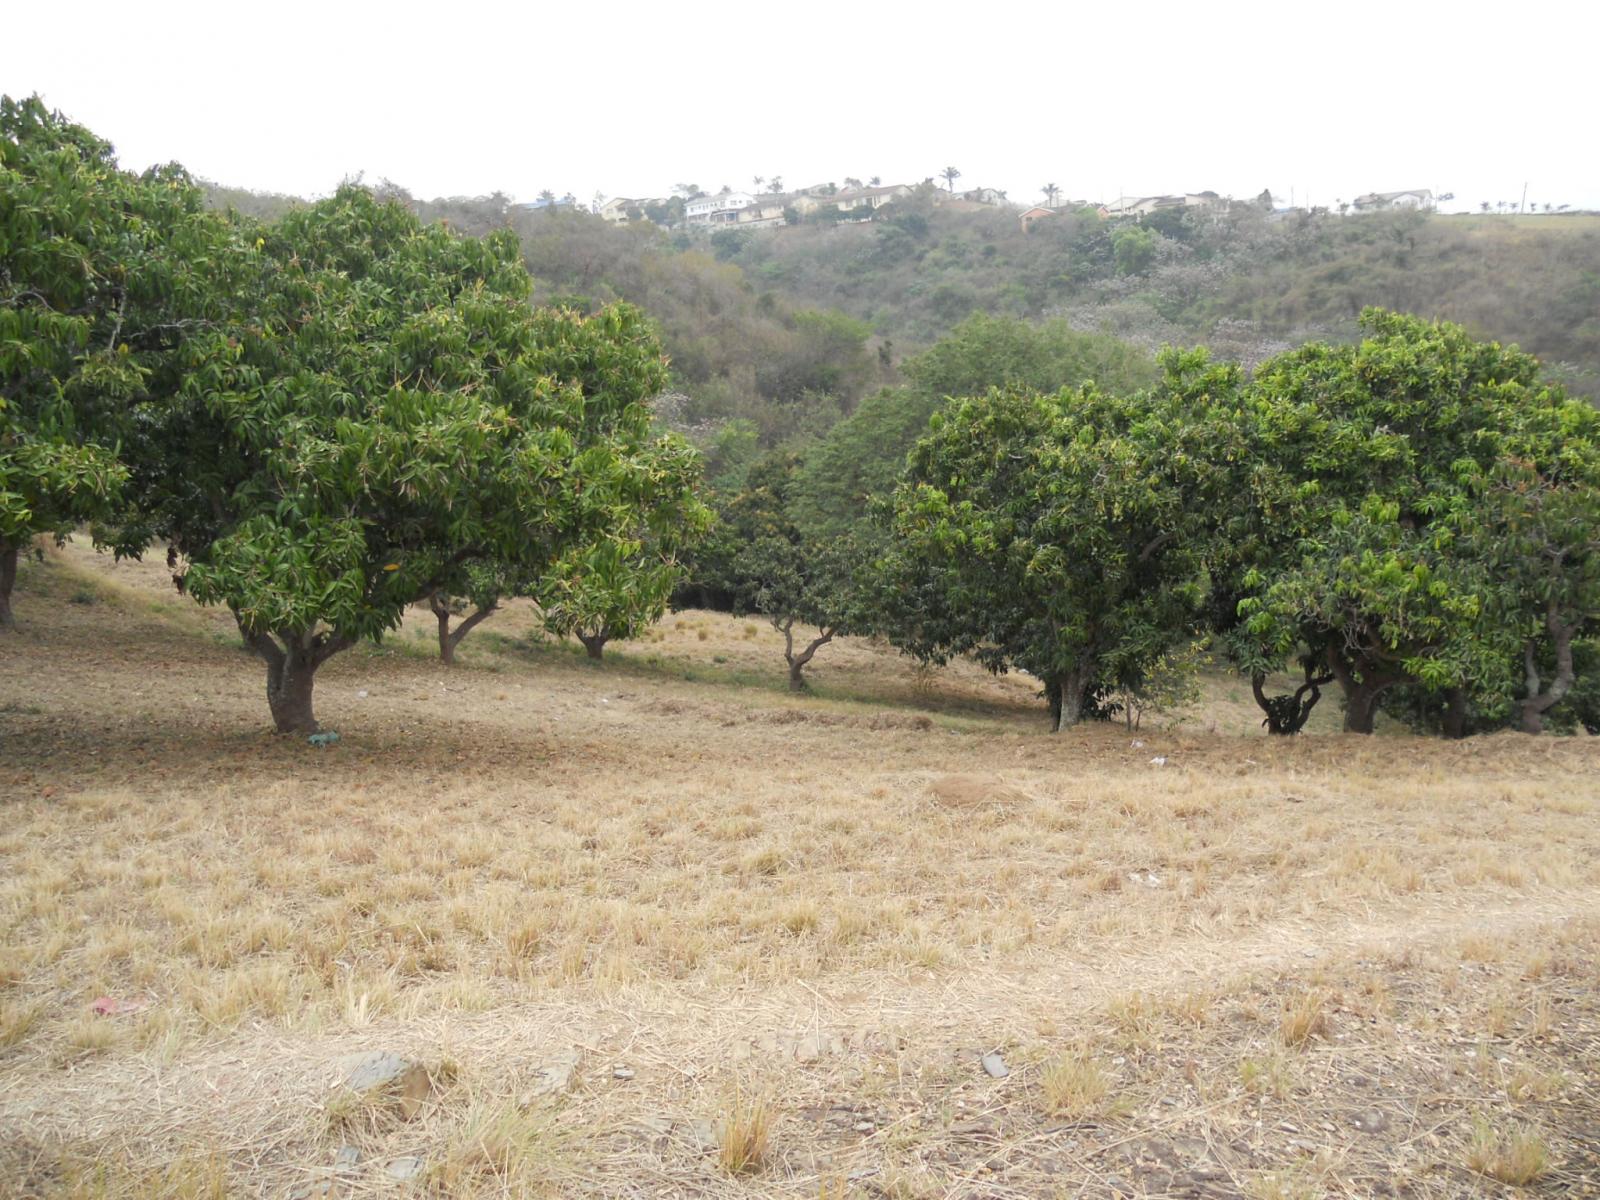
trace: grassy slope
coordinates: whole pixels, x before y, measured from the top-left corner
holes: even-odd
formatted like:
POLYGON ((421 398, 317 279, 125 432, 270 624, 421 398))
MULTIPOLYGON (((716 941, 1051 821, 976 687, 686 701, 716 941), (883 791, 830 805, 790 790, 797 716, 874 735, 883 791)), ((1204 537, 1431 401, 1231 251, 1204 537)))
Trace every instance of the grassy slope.
POLYGON ((393 1156, 420 1154, 435 1193, 456 1195, 943 1196, 1367 1194, 1396 1180, 1418 1197, 1490 1194, 1543 1150, 1535 1191, 1566 1196, 1598 1183, 1600 811, 1593 740, 1498 737, 1459 743, 1333 735, 1269 742, 1217 699, 1176 731, 1087 728, 1052 739, 1026 684, 957 669, 920 679, 890 652, 849 640, 819 655, 818 698, 788 698, 771 630, 711 614, 682 614, 598 671, 564 648, 528 646, 526 614, 508 613, 468 640, 464 667, 443 672, 410 630, 387 649, 336 658, 319 687, 320 713, 345 739, 328 752, 266 735, 259 667, 229 644, 224 624, 171 598, 158 567, 114 568, 76 548, 25 574, 0 697, 8 764, 0 794, 0 1191, 73 1195, 280 1194, 325 1177, 341 1144, 362 1150, 355 1191, 381 1191, 393 1156), (327 1090, 340 1055, 383 1046, 414 1055, 434 1070, 435 1089, 413 1122, 327 1090), (539 1095, 540 1067, 573 1061, 565 1089, 539 1095), (102 994, 145 1006, 112 1019, 88 1011, 102 994), (729 1170, 766 1129, 755 1174, 729 1170), (976 1060, 994 1049, 1012 1073, 992 1080, 976 1060))

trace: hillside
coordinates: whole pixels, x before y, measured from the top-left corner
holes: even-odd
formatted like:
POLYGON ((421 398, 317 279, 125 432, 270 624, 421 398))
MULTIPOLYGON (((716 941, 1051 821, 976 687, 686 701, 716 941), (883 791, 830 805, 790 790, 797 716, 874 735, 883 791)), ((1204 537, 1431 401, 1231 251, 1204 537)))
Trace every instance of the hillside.
MULTIPOLYGON (((1267 214, 1252 204, 1155 214, 1135 221, 1108 221, 1089 212, 1063 213, 1024 230, 1011 209, 936 204, 926 191, 881 209, 870 223, 806 223, 774 229, 668 232, 647 224, 617 226, 581 212, 521 211, 503 195, 423 201, 385 183, 378 190, 404 198, 423 216, 475 235, 509 224, 518 230, 540 297, 587 304, 622 298, 642 306, 659 325, 674 367, 676 421, 702 431, 733 418, 749 420, 767 445, 819 435, 877 386, 899 380, 899 364, 977 312, 1029 319, 1058 318, 1078 329, 1111 334, 1150 350, 1164 343, 1203 344, 1249 364, 1311 338, 1348 339, 1367 304, 1456 321, 1483 336, 1519 343, 1576 392, 1600 398, 1600 219, 1582 215, 1441 217, 1405 212, 1342 217, 1323 213, 1267 214)), ((270 217, 294 201, 212 186, 212 203, 270 217)))
POLYGON ((1001 210, 959 211, 914 200, 872 223, 812 226, 742 235, 730 256, 758 286, 798 303, 829 303, 870 322, 879 334, 912 345, 928 343, 975 310, 1026 317, 1063 316, 1080 328, 1104 331, 1144 344, 1199 342, 1249 362, 1310 338, 1353 336, 1355 318, 1367 304, 1455 321, 1484 336, 1519 343, 1587 394, 1600 395, 1600 219, 1585 217, 1442 217, 1403 212, 1342 217, 1329 214, 1268 215, 1252 204, 1154 214, 1139 221, 1111 222, 1087 213, 1046 218, 1025 232, 1014 215, 1001 210))

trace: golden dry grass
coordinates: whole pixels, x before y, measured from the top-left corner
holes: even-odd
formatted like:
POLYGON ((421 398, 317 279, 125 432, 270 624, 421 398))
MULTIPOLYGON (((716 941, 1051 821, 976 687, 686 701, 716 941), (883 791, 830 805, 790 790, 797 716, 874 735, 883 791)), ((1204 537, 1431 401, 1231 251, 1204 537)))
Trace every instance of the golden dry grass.
POLYGON ((1536 1186, 1570 1188, 1597 1170, 1576 1148, 1600 1120, 1594 1097, 1600 1002, 1582 989, 1600 955, 1600 755, 1591 739, 1264 738, 1245 687, 1218 676, 1199 710, 1137 735, 1106 725, 1051 737, 1030 684, 961 667, 916 672, 885 647, 847 639, 818 654, 814 697, 787 696, 778 635, 765 625, 703 613, 678 613, 596 669, 572 649, 531 639, 531 615, 515 605, 468 638, 454 672, 430 660, 429 617, 382 649, 341 655, 318 680, 319 716, 344 739, 327 751, 267 734, 260 671, 215 616, 163 591, 159 567, 113 566, 75 547, 25 571, 0 689, 6 758, 0 812, 0 1176, 33 1194, 153 1196, 175 1162, 218 1163, 232 1190, 279 1195, 326 1179, 341 1144, 362 1155, 349 1187, 383 1190, 390 1159, 422 1157, 421 1186, 449 1195, 741 1195, 817 1196, 1098 1194, 1108 1176, 1153 1195, 1200 1168, 1158 1165, 1175 1138, 1220 1139, 1207 1160, 1233 1194, 1310 1186, 1321 1195, 1404 1169, 1420 1195, 1472 1194, 1487 1173, 1467 1163, 1475 1113, 1504 1111, 1538 1124, 1549 1159, 1536 1186), (398 1049, 446 1072, 416 1120, 368 1112, 328 1089, 331 1062, 366 1048, 398 1049), (1349 1132, 1380 1096, 1401 1097, 1432 1134, 1349 1132), (980 1049, 1000 1045, 1023 1070, 996 1082, 975 1069, 980 1049), (565 1055, 578 1063, 561 1089, 540 1091, 542 1066, 565 1055), (121 1000, 127 1011, 97 1016, 97 997, 121 1000), (1327 1144, 1308 1175, 1307 1139, 1327 1144))

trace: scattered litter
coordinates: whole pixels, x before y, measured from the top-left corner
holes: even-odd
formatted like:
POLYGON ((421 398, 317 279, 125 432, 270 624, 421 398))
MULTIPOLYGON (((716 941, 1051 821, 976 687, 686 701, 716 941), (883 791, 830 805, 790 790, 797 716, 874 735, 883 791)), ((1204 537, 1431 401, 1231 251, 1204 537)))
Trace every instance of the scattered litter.
POLYGON ((1144 748, 1145 742, 1139 739, 1134 739, 1131 743, 1131 748, 1138 749, 1144 748))
POLYGON ((95 1014, 103 1016, 113 1016, 142 1011, 150 1003, 146 1000, 128 1000, 106 996, 101 996, 91 1003, 91 1009, 95 1014))
POLYGON ((1128 874, 1128 880, 1133 883, 1153 888, 1159 888, 1163 885, 1155 871, 1145 872, 1134 871, 1128 874))
POLYGON ((335 731, 326 731, 312 734, 308 736, 308 742, 312 747, 325 748, 340 741, 340 734, 335 731))
POLYGON ((369 694, 367 689, 362 689, 357 691, 357 697, 363 699, 367 698, 369 694))
POLYGON ((1165 766, 1168 760, 1166 756, 1155 756, 1150 761, 1151 765, 1161 766, 1165 766))
POLYGON ((612 1075, 614 1079, 626 1081, 631 1080, 635 1077, 635 1072, 630 1068, 625 1065, 619 1064, 613 1067, 612 1075))
POLYGON ((1009 1069, 1004 1062, 1002 1057, 997 1053, 992 1053, 982 1056, 981 1064, 986 1073, 993 1078, 999 1079, 1007 1077, 1010 1073, 1009 1069))

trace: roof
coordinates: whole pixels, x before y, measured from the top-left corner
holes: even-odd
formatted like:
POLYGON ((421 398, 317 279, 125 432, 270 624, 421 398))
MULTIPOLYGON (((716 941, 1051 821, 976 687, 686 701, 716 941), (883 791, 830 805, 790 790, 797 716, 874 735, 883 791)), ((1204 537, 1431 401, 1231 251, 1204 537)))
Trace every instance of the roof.
POLYGON ((1379 193, 1369 193, 1356 197, 1353 203, 1359 204, 1364 202, 1377 201, 1391 201, 1404 196, 1431 196, 1431 189, 1421 188, 1379 193))
POLYGON ((831 203, 864 200, 886 195, 897 195, 911 190, 909 186, 902 184, 858 189, 842 190, 833 194, 809 197, 822 203, 831 203))

